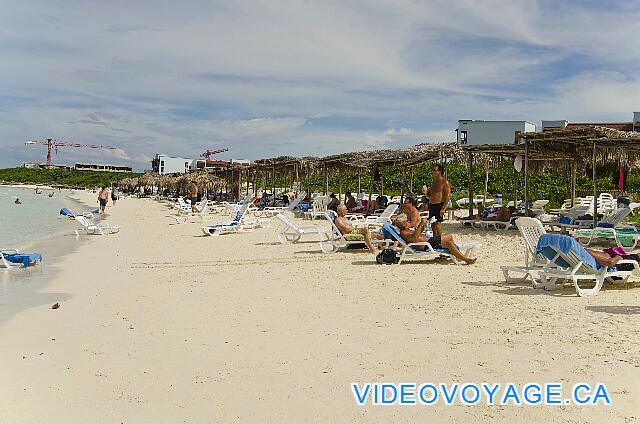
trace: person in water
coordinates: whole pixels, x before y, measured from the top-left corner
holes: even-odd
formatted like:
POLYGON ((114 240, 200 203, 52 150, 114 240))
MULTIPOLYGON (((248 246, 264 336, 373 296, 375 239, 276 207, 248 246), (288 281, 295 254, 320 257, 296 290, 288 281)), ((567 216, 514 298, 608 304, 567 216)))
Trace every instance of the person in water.
POLYGON ((17 197, 14 202, 16 204, 22 204, 22 203, 18 197, 17 197))

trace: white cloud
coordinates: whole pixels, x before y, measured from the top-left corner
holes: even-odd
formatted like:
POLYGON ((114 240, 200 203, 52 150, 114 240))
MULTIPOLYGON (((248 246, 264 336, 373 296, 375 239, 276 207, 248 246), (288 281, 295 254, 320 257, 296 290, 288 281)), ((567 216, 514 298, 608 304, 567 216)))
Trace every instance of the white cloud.
MULTIPOLYGON (((0 147, 18 146, 27 138, 57 137, 78 142, 112 144, 123 150, 113 160, 130 161, 142 168, 155 152, 194 155, 209 147, 230 146, 230 156, 264 157, 282 153, 311 154, 411 144, 433 136, 450 140, 458 118, 539 120, 551 118, 579 120, 600 119, 627 120, 638 106, 640 57, 635 34, 640 33, 640 1, 613 2, 601 7, 595 3, 510 0, 471 1, 317 1, 299 2, 264 0, 232 2, 198 0, 159 4, 152 1, 95 3, 39 0, 5 5, 0 22, 0 147)), ((16 148, 0 159, 0 165, 7 166, 24 157, 24 150, 16 148)), ((87 157, 95 152, 64 152, 69 159, 87 157)))

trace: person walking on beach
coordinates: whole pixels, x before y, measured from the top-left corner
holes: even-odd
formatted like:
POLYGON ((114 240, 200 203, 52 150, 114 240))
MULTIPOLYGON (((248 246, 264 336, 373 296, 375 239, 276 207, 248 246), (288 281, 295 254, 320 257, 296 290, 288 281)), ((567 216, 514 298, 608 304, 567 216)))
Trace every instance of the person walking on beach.
POLYGON ((98 198, 98 202, 100 206, 100 215, 103 216, 105 215, 105 210, 108 200, 109 195, 107 190, 106 187, 102 187, 100 192, 99 193, 98 198))
POLYGON ((447 206, 451 198, 451 188, 449 182, 444 177, 444 167, 440 164, 435 164, 432 169, 432 174, 434 178, 434 181, 427 193, 430 201, 429 208, 429 218, 436 218, 432 225, 432 229, 434 236, 442 236, 442 231, 440 223, 443 222, 447 206))
POLYGON ((118 191, 116 187, 113 187, 111 193, 111 198, 113 205, 114 207, 119 197, 119 195, 118 191))
POLYGON ((188 186, 187 190, 187 194, 190 199, 191 203, 191 207, 192 213, 196 213, 200 212, 197 210, 196 203, 197 205, 198 188, 194 180, 190 182, 192 183, 188 186))

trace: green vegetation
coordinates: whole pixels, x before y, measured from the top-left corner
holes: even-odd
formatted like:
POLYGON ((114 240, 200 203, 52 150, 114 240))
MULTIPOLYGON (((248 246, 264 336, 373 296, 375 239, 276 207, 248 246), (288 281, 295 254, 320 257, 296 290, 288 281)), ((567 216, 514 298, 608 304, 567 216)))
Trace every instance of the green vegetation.
POLYGON ((8 183, 37 184, 55 186, 61 186, 77 188, 105 186, 125 178, 134 177, 141 175, 136 173, 99 172, 93 171, 81 171, 57 169, 33 169, 21 167, 13 168, 0 169, 0 181, 8 183))
MULTIPOLYGON (((570 178, 562 172, 549 166, 540 172, 529 172, 529 197, 532 201, 538 199, 550 199, 549 207, 559 207, 565 199, 570 197, 570 178)), ((513 163, 506 161, 496 168, 489 168, 488 193, 493 195, 502 194, 504 202, 513 200, 514 174, 513 163)), ((447 177, 451 184, 454 201, 468 196, 468 171, 466 165, 450 161, 447 165, 447 177)), ((358 173, 346 171, 329 177, 329 190, 335 192, 358 191, 358 173)), ((402 170, 398 168, 385 168, 380 171, 384 184, 384 193, 388 195, 400 195, 402 181, 402 170)), ((430 185, 432 180, 430 163, 414 168, 413 187, 413 195, 419 195, 423 184, 430 185)), ((613 191, 612 171, 608 169, 598 169, 598 186, 600 191, 613 191)), ((484 193, 485 171, 484 166, 474 165, 473 188, 474 194, 484 193)), ((593 190, 593 181, 590 177, 578 174, 576 180, 576 189, 578 193, 590 194, 593 190)), ((640 172, 630 172, 627 177, 626 193, 640 193, 640 172)), ((325 184, 324 176, 318 175, 309 179, 302 178, 302 188, 306 188, 310 181, 312 189, 323 191, 325 184)), ((370 187, 371 173, 363 171, 361 175, 361 188, 368 192, 370 187)), ((522 172, 517 175, 518 179, 518 199, 522 202, 524 195, 524 176, 522 172)), ((410 193, 410 172, 405 174, 405 193, 410 193)), ((290 185, 291 181, 276 178, 276 186, 280 187, 290 185)), ((382 191, 380 182, 374 182, 373 193, 382 191)), ((269 179, 266 187, 270 187, 274 184, 269 179)), ((259 186, 264 182, 258 181, 259 186)))

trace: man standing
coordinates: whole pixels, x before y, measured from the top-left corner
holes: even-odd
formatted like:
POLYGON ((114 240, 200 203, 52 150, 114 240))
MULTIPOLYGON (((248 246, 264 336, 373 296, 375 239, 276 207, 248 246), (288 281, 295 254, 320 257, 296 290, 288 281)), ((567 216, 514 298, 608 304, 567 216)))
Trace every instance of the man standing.
POLYGON ((442 231, 440 223, 443 222, 446 209, 451 197, 451 188, 449 182, 444 177, 444 167, 440 164, 435 164, 432 169, 432 174, 435 180, 428 191, 428 195, 430 200, 429 211, 429 218, 436 218, 432 225, 433 235, 442 236, 442 231))
POLYGON ((200 211, 198 211, 196 206, 197 204, 198 188, 195 182, 196 181, 191 181, 190 185, 187 188, 187 196, 190 198, 191 206, 192 213, 197 213, 200 211))
POLYGON ((105 209, 107 204, 109 195, 107 190, 106 187, 102 187, 100 192, 99 193, 98 197, 98 201, 100 208, 100 214, 103 218, 105 214, 105 209))

